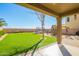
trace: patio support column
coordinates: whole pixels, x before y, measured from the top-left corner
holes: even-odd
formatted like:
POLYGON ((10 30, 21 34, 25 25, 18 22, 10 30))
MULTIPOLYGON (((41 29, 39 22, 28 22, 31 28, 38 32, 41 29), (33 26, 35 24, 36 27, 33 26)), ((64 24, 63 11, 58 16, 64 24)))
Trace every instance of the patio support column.
POLYGON ((62 17, 58 16, 57 18, 56 16, 57 22, 57 43, 60 44, 61 44, 62 38, 62 17))

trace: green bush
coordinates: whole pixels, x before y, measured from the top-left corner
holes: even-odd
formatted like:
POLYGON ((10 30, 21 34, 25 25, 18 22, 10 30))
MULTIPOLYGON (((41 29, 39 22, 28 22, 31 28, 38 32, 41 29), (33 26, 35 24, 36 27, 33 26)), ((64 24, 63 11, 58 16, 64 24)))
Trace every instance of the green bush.
POLYGON ((0 36, 1 36, 6 33, 2 30, 0 32, 0 36))

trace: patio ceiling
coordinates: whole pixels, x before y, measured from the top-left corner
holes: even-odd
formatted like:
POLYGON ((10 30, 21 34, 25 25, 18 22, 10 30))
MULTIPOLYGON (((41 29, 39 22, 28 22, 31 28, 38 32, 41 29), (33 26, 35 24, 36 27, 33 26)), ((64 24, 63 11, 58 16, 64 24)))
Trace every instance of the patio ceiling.
POLYGON ((79 3, 19 3, 19 5, 32 9, 46 14, 52 16, 62 16, 62 17, 70 15, 77 13, 79 13, 79 3))

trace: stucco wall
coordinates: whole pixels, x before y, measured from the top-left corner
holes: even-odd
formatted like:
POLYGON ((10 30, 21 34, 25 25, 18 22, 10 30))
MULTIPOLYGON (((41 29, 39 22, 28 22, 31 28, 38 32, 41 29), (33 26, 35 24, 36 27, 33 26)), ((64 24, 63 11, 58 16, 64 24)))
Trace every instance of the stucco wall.
POLYGON ((75 35, 78 30, 79 32, 79 29, 69 29, 68 32, 64 29, 62 30, 62 34, 64 34, 75 35))
POLYGON ((71 21, 67 22, 67 18, 66 17, 65 25, 70 28, 69 33, 70 34, 75 34, 75 32, 79 31, 79 14, 76 14, 76 18, 75 20, 74 15, 72 15, 68 16, 70 20, 71 21))

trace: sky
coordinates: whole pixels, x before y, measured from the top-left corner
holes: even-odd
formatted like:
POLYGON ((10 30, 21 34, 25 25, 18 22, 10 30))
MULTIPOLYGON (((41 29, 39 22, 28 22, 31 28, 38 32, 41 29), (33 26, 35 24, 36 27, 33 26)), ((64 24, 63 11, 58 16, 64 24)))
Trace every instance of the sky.
MULTIPOLYGON (((37 15, 36 15, 34 10, 29 9, 22 6, 16 5, 17 4, 5 3, 0 3, 0 18, 4 18, 5 22, 6 20, 7 26, 3 26, 6 28, 32 28, 41 27, 41 23, 38 18, 37 15)), ((56 18, 55 17, 46 15, 45 18, 45 28, 51 28, 51 26, 56 24, 56 18)), ((64 24, 65 23, 64 18, 62 22, 64 24)))

